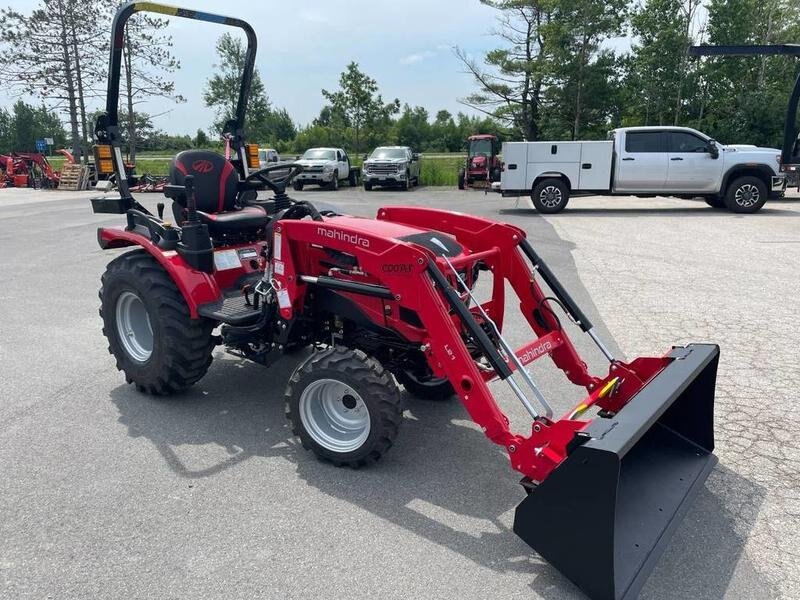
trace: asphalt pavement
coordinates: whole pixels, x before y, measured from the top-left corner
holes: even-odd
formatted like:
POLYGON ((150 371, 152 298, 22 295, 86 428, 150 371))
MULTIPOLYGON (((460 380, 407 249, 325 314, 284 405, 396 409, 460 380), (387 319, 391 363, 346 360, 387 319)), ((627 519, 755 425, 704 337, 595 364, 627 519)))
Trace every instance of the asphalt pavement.
MULTIPOLYGON (((124 222, 120 216, 92 214, 87 193, 0 189, 0 598, 311 598, 578 599, 584 596, 511 532, 514 508, 525 496, 503 452, 484 438, 457 400, 440 403, 408 398, 403 428, 395 446, 377 466, 355 471, 320 463, 292 437, 283 413, 283 389, 299 358, 286 358, 269 370, 218 352, 207 376, 186 394, 166 400, 139 395, 117 372, 100 329, 97 292, 102 271, 114 254, 97 247, 95 228, 124 222)), ((797 440, 800 335, 795 322, 800 294, 800 198, 772 202, 758 215, 741 216, 709 208, 701 201, 617 198, 576 198, 564 214, 544 218, 495 195, 439 189, 371 193, 343 188, 337 192, 307 191, 295 196, 334 203, 344 212, 372 216, 381 205, 414 204, 484 215, 520 225, 614 349, 624 356, 660 355, 677 343, 716 342, 722 346, 715 419, 719 462, 641 594, 646 599, 800 599, 800 452, 797 440)), ((579 395, 555 369, 539 362, 533 372, 556 407, 565 410, 579 395)), ((502 385, 493 388, 513 423, 524 431, 526 414, 502 385)), ((579 350, 597 373, 604 367, 603 357, 585 336, 572 331, 579 350)), ((506 325, 514 343, 529 339, 519 317, 506 325)), ((142 200, 151 207, 159 199, 151 194, 142 200)))

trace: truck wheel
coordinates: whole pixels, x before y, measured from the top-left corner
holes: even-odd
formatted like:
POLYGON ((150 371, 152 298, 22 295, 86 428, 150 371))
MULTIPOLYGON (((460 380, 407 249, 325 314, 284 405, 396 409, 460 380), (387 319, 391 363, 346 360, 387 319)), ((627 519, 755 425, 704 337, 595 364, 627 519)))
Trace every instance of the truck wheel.
POLYGON ((415 373, 407 370, 398 370, 395 374, 398 381, 411 395, 421 399, 438 401, 450 399, 455 393, 450 381, 446 378, 441 379, 437 378, 433 378, 423 381, 418 378, 415 373))
POLYGON ((339 175, 338 171, 334 171, 333 178, 329 185, 329 189, 333 191, 337 191, 339 188, 339 175))
POLYGON ((401 183, 400 187, 401 191, 409 191, 411 188, 410 172, 406 172, 406 176, 405 180, 401 183))
POLYGON ((295 370, 286 389, 286 414, 292 426, 293 433, 299 437, 303 447, 315 453, 318 458, 330 461, 339 466, 359 467, 377 461, 393 444, 402 421, 402 399, 394 379, 379 363, 362 352, 341 347, 335 347, 316 352, 295 370))
POLYGON ((364 182, 364 189, 367 193, 368 192, 372 191, 373 187, 371 183, 369 182, 364 182))
POLYGON ((462 190, 466 189, 466 174, 464 170, 463 169, 459 171, 458 178, 458 190, 462 190))
POLYGON ((351 170, 349 173, 348 178, 348 183, 350 187, 356 187, 358 184, 357 176, 355 171, 351 170))
POLYGON ((768 196, 766 186, 762 180, 756 177, 750 176, 744 176, 733 181, 726 191, 725 199, 725 203, 729 210, 736 213, 754 213, 761 209, 767 200, 768 196))
POLYGON ((212 361, 214 322, 206 319, 191 319, 188 306, 172 279, 154 259, 144 251, 133 251, 119 257, 110 263, 102 278, 100 315, 103 321, 103 333, 108 340, 110 353, 115 356, 117 368, 125 373, 126 381, 134 384, 139 391, 154 395, 170 395, 188 388, 204 376, 212 361))
POLYGON ((712 208, 721 209, 726 208, 725 201, 722 197, 714 196, 708 196, 704 198, 704 199, 707 204, 712 208))
POLYGON ((565 183, 562 179, 551 178, 540 181, 534 188, 531 197, 534 206, 539 213, 546 214, 555 214, 560 212, 567 206, 569 199, 569 190, 565 183))
POLYGON ((302 191, 304 187, 304 186, 303 182, 297 181, 295 181, 293 185, 293 189, 296 191, 302 191))

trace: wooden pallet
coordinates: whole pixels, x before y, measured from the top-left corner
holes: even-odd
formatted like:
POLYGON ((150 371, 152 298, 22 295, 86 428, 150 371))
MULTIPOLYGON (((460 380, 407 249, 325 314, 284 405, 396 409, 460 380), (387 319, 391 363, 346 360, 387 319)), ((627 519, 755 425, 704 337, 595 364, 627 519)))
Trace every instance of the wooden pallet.
POLYGON ((87 189, 88 179, 88 169, 83 165, 72 163, 68 163, 63 166, 60 176, 58 189, 69 191, 78 191, 87 189))

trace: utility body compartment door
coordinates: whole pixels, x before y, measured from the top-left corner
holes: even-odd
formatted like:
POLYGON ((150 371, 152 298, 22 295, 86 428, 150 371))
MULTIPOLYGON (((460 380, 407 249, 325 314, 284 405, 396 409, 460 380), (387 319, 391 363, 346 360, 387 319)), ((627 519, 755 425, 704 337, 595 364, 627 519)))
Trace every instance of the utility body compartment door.
POLYGON ((528 142, 504 142, 502 149, 504 167, 501 176, 501 189, 507 191, 519 191, 527 189, 526 183, 528 146, 528 142))
POLYGON ((613 159, 613 141, 581 142, 580 171, 579 184, 572 189, 599 191, 608 191, 611 187, 611 175, 613 159))
POLYGON ((614 192, 643 192, 664 193, 668 173, 669 157, 667 146, 667 132, 662 130, 643 131, 630 131, 620 134, 618 138, 614 186, 614 192))
POLYGON ((536 179, 549 173, 563 174, 569 181, 572 189, 578 189, 580 178, 581 142, 532 142, 528 144, 526 189, 532 189, 536 179))

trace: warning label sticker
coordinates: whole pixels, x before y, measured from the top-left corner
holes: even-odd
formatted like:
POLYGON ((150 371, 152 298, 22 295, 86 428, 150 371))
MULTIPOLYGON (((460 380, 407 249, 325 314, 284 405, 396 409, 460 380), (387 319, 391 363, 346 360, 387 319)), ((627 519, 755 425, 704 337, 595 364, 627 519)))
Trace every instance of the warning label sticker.
POLYGON ((241 262, 237 250, 226 250, 224 251, 219 251, 214 253, 214 261, 216 269, 220 271, 238 268, 241 268, 241 262))

